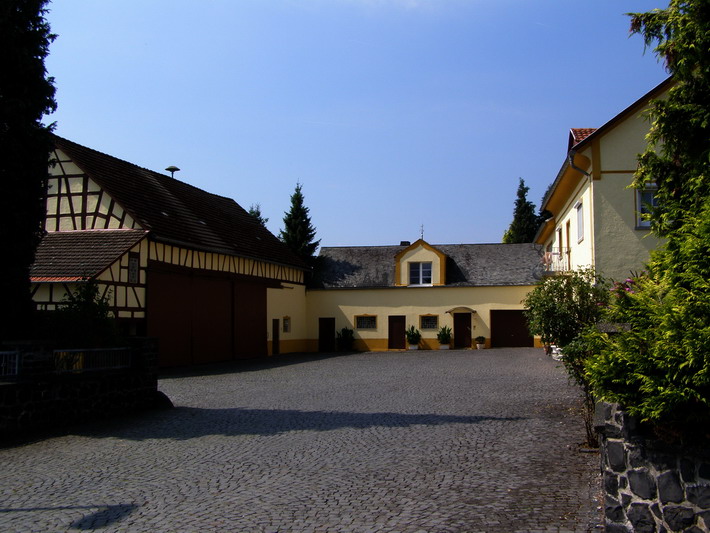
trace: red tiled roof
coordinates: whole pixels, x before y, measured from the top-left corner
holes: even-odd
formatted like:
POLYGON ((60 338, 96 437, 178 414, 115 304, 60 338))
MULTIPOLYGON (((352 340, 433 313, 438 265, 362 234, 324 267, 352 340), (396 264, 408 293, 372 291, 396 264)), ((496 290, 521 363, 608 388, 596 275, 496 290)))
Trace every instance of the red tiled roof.
POLYGON ((43 238, 36 252, 35 261, 30 270, 30 277, 34 282, 47 281, 73 281, 98 275, 147 235, 147 231, 139 230, 88 230, 83 231, 53 232, 46 234, 43 238))
POLYGON ((572 146, 573 146, 582 141, 595 132, 598 128, 572 128, 570 131, 571 138, 571 142, 572 146))
POLYGON ((63 151, 94 181, 100 186, 157 240, 200 249, 267 261, 303 269, 309 268, 290 249, 233 200, 210 193, 162 174, 148 170, 106 154, 96 151, 59 137, 55 137, 56 146, 63 151))

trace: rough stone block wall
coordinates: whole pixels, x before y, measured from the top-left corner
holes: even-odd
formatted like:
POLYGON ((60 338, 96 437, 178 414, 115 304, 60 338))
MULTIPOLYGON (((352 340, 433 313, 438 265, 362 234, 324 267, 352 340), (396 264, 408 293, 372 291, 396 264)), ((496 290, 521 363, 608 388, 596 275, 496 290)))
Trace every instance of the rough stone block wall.
POLYGON ((13 382, 0 382, 0 439, 13 439, 23 435, 65 426, 71 423, 124 414, 129 412, 152 407, 160 400, 157 390, 157 373, 156 369, 157 343, 144 341, 141 345, 132 347, 140 354, 132 368, 116 370, 95 371, 72 374, 59 374, 47 372, 46 357, 42 357, 39 352, 27 354, 25 361, 31 365, 23 378, 13 382))
POLYGON ((631 532, 654 533, 676 532, 693 533, 710 532, 710 450, 684 448, 669 446, 643 435, 634 419, 614 404, 599 403, 597 407, 596 427, 601 436, 601 464, 603 480, 606 531, 610 533, 626 533, 631 532))

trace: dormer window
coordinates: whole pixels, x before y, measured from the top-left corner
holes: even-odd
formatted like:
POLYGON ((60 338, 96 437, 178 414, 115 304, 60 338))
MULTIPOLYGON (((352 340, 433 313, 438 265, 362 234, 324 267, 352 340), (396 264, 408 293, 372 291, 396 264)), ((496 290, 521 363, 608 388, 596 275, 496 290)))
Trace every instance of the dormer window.
POLYGON ((409 285, 432 285, 432 262, 409 262, 409 285))

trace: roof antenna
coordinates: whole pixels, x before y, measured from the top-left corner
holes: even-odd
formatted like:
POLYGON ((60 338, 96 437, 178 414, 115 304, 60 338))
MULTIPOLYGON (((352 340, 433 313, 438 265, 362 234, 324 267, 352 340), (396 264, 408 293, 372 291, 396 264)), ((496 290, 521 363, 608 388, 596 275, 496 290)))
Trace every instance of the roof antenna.
POLYGON ((424 227, 423 223, 420 227, 420 230, 421 240, 424 240, 424 227))
POLYGON ((171 178, 174 178, 174 174, 176 171, 180 171, 181 170, 177 167, 173 165, 170 166, 165 169, 165 170, 170 172, 171 174, 171 178))

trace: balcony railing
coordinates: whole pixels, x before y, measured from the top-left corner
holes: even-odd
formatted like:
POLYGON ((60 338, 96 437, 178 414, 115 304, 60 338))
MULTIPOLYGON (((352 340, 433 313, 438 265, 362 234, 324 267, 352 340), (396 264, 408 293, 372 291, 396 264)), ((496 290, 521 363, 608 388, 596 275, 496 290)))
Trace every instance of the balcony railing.
POLYGON ((542 253, 542 261, 545 271, 550 273, 557 272, 566 272, 571 270, 570 253, 570 248, 553 248, 547 250, 542 253))

